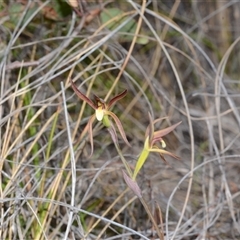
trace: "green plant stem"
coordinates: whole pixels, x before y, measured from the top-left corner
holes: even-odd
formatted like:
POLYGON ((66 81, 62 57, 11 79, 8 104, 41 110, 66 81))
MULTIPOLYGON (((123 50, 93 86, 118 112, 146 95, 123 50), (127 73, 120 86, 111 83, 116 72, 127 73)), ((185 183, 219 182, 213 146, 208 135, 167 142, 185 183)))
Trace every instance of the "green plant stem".
POLYGON ((120 149, 117 142, 115 141, 113 141, 114 144, 119 156, 120 156, 121 159, 123 164, 124 164, 124 166, 127 171, 128 175, 132 178, 133 174, 132 171, 129 166, 120 149))
MULTIPOLYGON (((164 236, 162 231, 160 231, 156 222, 147 204, 143 198, 144 197, 139 197, 140 200, 148 215, 149 216, 160 239, 160 240, 164 240, 164 236)), ((120 149, 118 144, 113 138, 113 142, 118 153, 126 169, 129 176, 130 177, 133 179, 133 173, 130 168, 120 149)))

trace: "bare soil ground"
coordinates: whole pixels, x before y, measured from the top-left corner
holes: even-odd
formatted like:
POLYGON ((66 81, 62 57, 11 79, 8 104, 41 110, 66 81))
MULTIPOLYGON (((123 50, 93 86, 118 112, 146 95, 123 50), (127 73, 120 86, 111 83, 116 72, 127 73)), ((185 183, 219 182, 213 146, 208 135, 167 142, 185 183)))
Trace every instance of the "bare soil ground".
POLYGON ((134 168, 145 141, 145 132, 149 123, 148 112, 155 118, 168 117, 155 125, 156 131, 182 121, 174 131, 165 136, 166 150, 179 156, 179 161, 165 154, 166 164, 157 153, 151 153, 137 177, 137 182, 156 223, 165 239, 201 240, 240 239, 240 137, 240 78, 240 1, 143 1, 76 1, 1 1, 0 3, 0 186, 0 239, 161 239, 157 232, 151 219, 136 195, 127 187, 122 174, 123 165, 107 129, 95 121, 93 125, 94 153, 90 156, 91 146, 88 133, 82 138, 81 134, 94 110, 75 95, 70 83, 70 78, 82 92, 91 98, 95 95, 107 101, 127 88, 127 95, 116 103, 111 109, 120 119, 131 147, 127 146, 117 130, 119 146, 130 167, 134 168))

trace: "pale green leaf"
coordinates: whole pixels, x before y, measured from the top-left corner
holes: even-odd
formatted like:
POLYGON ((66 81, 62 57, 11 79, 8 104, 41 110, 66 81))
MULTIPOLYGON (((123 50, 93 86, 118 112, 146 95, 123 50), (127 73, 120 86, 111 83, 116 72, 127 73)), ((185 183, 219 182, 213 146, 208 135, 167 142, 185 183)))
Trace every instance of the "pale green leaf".
MULTIPOLYGON (((9 12, 10 20, 11 20, 13 24, 17 25, 17 24, 22 16, 25 7, 22 4, 18 3, 12 3, 9 8, 9 12)), ((37 6, 32 6, 34 7, 29 8, 24 17, 21 23, 22 25, 25 24, 38 8, 37 6)))
MULTIPOLYGON (((111 30, 115 29, 121 24, 125 21, 126 21, 129 16, 124 16, 124 12, 117 8, 109 8, 107 9, 101 13, 100 17, 103 24, 107 23, 107 27, 111 30)), ((137 26, 137 22, 133 19, 132 19, 122 27, 118 32, 118 36, 120 41, 130 42, 133 40, 136 30, 137 26)), ((136 42, 140 44, 144 44, 148 43, 148 38, 142 36, 137 38, 136 42)))

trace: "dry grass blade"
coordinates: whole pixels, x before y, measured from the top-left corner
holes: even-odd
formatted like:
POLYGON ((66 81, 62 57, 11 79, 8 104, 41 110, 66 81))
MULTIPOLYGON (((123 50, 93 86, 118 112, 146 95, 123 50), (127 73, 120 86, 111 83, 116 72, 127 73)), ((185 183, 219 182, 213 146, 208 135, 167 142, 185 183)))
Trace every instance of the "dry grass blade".
POLYGON ((240 1, 209 1, 207 5, 201 1, 101 1, 43 1, 0 1, 0 172, 1 224, 0 239, 111 239, 115 238, 130 239, 136 238, 147 239, 240 239, 239 222, 240 195, 239 174, 240 116, 239 112, 240 40, 240 1), (141 156, 149 158, 139 165, 137 175, 134 169, 145 142, 167 162, 159 161, 159 155, 146 152, 141 156), (131 191, 127 191, 121 169, 127 172, 126 182, 135 192, 135 197, 131 191), (89 98, 93 94, 107 97, 103 100, 98 98, 96 103, 89 98), (96 112, 92 115, 96 108, 99 122, 95 121, 96 112), (182 161, 175 161, 178 155, 182 161))

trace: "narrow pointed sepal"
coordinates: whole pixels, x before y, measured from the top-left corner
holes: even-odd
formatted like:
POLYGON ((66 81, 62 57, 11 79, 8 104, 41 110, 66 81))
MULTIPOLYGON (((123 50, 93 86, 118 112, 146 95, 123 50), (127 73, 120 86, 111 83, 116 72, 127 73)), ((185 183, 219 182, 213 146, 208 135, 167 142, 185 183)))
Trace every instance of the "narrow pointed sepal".
POLYGON ((122 137, 126 144, 131 147, 130 143, 128 141, 126 136, 122 125, 120 120, 118 118, 114 113, 110 111, 106 111, 105 114, 110 115, 113 119, 115 122, 122 137))
POLYGON ((157 131, 154 132, 153 137, 153 141, 155 142, 159 140, 161 140, 161 138, 174 130, 177 126, 181 124, 181 122, 179 122, 171 126, 161 130, 157 131))
POLYGON ((108 109, 117 101, 121 99, 126 96, 127 92, 127 90, 124 90, 124 91, 111 99, 108 104, 108 109))
POLYGON ((170 156, 178 160, 181 160, 179 159, 181 158, 176 155, 172 153, 162 149, 157 148, 159 147, 155 147, 150 149, 149 148, 149 152, 156 152, 160 154, 160 155, 165 154, 170 156))
POLYGON ((107 128, 109 132, 114 143, 116 143, 118 146, 118 140, 116 131, 112 123, 110 126, 110 127, 107 128))
POLYGON ((93 152, 93 135, 92 126, 93 122, 95 119, 95 114, 91 116, 89 120, 82 133, 81 134, 80 138, 82 139, 85 135, 87 131, 89 134, 89 139, 91 148, 90 157, 92 156, 93 152))
POLYGON ((80 92, 76 86, 71 79, 71 85, 74 91, 79 98, 84 101, 88 103, 93 109, 97 109, 97 107, 87 96, 80 92))

